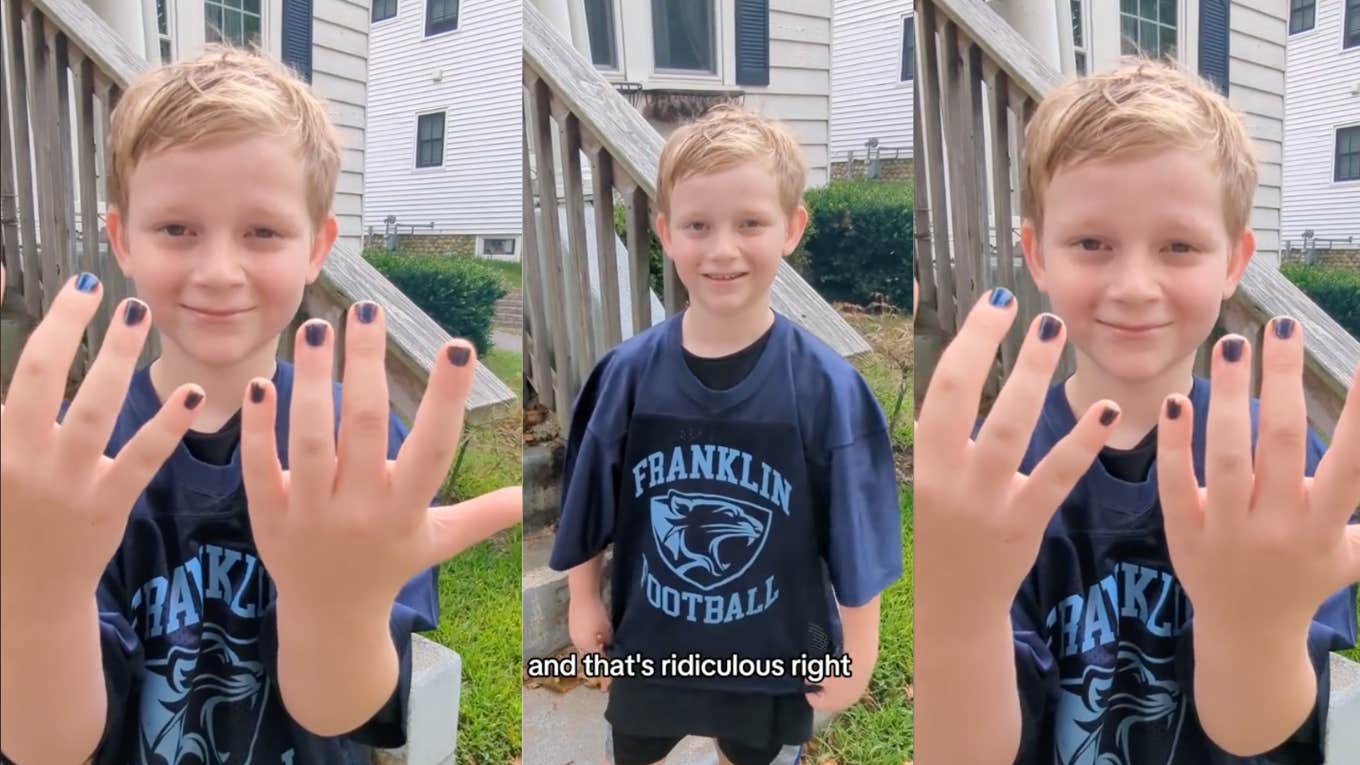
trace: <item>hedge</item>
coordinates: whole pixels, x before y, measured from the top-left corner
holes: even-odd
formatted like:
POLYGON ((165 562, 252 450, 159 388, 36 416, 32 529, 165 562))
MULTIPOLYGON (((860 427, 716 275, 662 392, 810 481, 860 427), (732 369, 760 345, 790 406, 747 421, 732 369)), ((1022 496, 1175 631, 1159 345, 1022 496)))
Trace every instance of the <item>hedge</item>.
POLYGON ((507 293, 495 268, 474 258, 461 256, 403 254, 377 250, 365 250, 364 258, 385 276, 452 336, 466 338, 476 346, 479 355, 485 355, 490 348, 490 337, 495 303, 507 293))
POLYGON ((836 182, 824 187, 809 190, 804 196, 810 217, 808 231, 803 240, 803 253, 797 260, 804 275, 821 295, 828 300, 867 304, 882 296, 902 310, 909 311, 912 304, 913 210, 911 186, 907 183, 859 180, 836 182))
POLYGON ((1281 273, 1297 286, 1354 337, 1360 338, 1360 271, 1342 268, 1313 266, 1297 263, 1286 263, 1281 266, 1281 273))

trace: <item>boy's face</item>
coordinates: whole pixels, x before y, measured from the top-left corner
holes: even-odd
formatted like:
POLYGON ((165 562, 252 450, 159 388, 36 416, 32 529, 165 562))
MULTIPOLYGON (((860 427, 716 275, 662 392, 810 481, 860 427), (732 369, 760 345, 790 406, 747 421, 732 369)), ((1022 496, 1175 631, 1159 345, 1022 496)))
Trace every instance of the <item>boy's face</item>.
POLYGON ((136 281, 137 295, 148 304, 169 351, 177 350, 208 366, 229 366, 276 350, 278 338, 299 307, 304 287, 316 278, 337 233, 334 217, 329 217, 318 231, 308 211, 307 186, 303 165, 285 142, 266 136, 174 147, 145 156, 135 167, 128 182, 130 200, 127 211, 109 210, 109 233, 125 275, 136 281))
POLYGON ((807 211, 800 206, 790 215, 781 206, 777 181, 768 168, 750 161, 719 172, 691 176, 675 184, 671 194, 669 215, 659 214, 657 220, 658 236, 666 253, 675 264, 678 276, 689 292, 691 306, 719 315, 735 315, 768 302, 768 293, 780 260, 795 249, 806 225, 807 211))
POLYGON ((1202 154, 1182 149, 1168 149, 1149 154, 1085 162, 1058 170, 1044 194, 1045 221, 1040 233, 1027 220, 1021 232, 1027 265, 1039 289, 1049 297, 1054 312, 1064 320, 1077 352, 1110 377, 1131 382, 1147 381, 1191 365, 1197 348, 1207 338, 1219 316, 1221 301, 1232 295, 1255 245, 1250 230, 1234 240, 1225 230, 1222 182, 1202 154))

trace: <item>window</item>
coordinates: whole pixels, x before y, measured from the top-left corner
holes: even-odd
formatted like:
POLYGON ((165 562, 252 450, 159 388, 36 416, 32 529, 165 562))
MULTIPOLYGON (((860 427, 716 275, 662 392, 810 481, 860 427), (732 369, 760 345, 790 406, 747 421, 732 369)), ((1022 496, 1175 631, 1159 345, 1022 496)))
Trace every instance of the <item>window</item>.
POLYGON ((653 29, 654 61, 656 69, 716 72, 713 0, 651 0, 653 29))
POLYGON ((371 22, 377 22, 397 16, 397 8, 398 0, 373 0, 372 5, 372 9, 371 22))
POLYGON ((1348 48, 1360 46, 1360 0, 1346 0, 1343 25, 1343 48, 1348 48))
POLYGON ((1338 182, 1360 180, 1360 125, 1348 127, 1337 130, 1334 180, 1338 182))
POLYGON ((262 47, 261 32, 261 0, 204 0, 205 30, 205 41, 210 43, 219 42, 247 48, 262 47))
POLYGON ((619 65, 615 37, 615 22, 613 8, 614 0, 585 0, 585 11, 592 61, 595 67, 606 69, 618 69, 619 65))
POLYGON ((416 167, 430 167, 441 166, 443 162, 444 134, 445 130, 445 114, 442 111, 418 116, 418 134, 416 167))
POLYGON ((157 22, 157 33, 161 63, 170 63, 173 59, 173 48, 171 36, 169 32, 170 24, 169 15, 170 11, 167 0, 157 0, 156 4, 157 22))
POLYGON ((1121 50, 1123 54, 1143 54, 1153 58, 1175 58, 1177 50, 1177 0, 1120 0, 1121 50))
POLYGON ((1289 28, 1289 34, 1312 30, 1315 24, 1315 12, 1316 4, 1315 0, 1291 0, 1289 28))
POLYGON ((1084 40, 1083 11, 1081 0, 1071 0, 1071 14, 1073 47, 1075 66, 1078 75, 1087 75, 1087 51, 1084 40))
POLYGON ((459 4, 458 0, 426 0, 426 19, 425 32, 426 36, 456 30, 458 23, 459 4))
POLYGON ((903 17, 903 33, 901 69, 900 80, 906 82, 914 79, 914 17, 903 17))
POLYGON ((513 237, 507 237, 503 238, 483 238, 481 241, 481 247, 480 254, 484 256, 493 256, 497 255, 508 256, 513 256, 516 251, 516 246, 517 240, 513 237))

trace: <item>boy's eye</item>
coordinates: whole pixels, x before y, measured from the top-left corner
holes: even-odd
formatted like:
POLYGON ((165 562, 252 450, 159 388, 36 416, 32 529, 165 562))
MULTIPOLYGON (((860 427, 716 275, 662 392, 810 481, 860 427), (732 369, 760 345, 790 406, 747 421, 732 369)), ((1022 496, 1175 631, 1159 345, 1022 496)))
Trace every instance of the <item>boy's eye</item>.
POLYGON ((703 230, 706 226, 705 222, 694 221, 687 223, 685 227, 691 230, 698 231, 703 230))
POLYGON ((257 238, 277 238, 280 234, 276 231, 266 227, 258 227, 251 230, 251 235, 257 238))
POLYGON ((761 221, 753 219, 750 219, 743 222, 742 226, 749 228, 759 227, 759 226, 763 225, 761 221))
POLYGON ((172 237, 179 237, 187 234, 187 227, 180 224, 169 224, 164 226, 160 227, 159 231, 162 231, 172 237))
POLYGON ((1102 245, 1101 241, 1097 239, 1088 237, 1078 240, 1078 246, 1087 251, 1098 251, 1102 245))
POLYGON ((1170 248, 1173 252, 1181 254, 1192 252, 1194 249, 1193 245, 1183 242, 1173 242, 1170 246, 1170 248))

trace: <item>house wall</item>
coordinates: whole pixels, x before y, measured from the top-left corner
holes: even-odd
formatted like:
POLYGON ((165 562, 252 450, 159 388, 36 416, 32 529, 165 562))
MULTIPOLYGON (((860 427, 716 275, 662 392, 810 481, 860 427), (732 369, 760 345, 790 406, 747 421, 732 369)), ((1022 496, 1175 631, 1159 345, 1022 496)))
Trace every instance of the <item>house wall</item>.
POLYGON ((365 167, 365 145, 369 66, 369 11, 367 0, 315 0, 313 6, 312 89, 326 104, 327 114, 336 127, 342 146, 341 164, 333 206, 339 227, 339 242, 357 253, 361 246, 365 167))
POLYGON ((504 0, 461 0, 458 30, 425 38, 423 0, 399 0, 397 16, 373 24, 370 33, 367 152, 364 157, 363 225, 382 232, 386 215, 396 215, 399 224, 434 225, 432 233, 445 234, 518 236, 521 231, 521 4, 504 0), (444 164, 438 168, 415 168, 418 114, 445 111, 444 164))
POLYGON ((1281 210, 1281 236, 1298 246, 1304 231, 1311 229, 1319 239, 1344 239, 1349 236, 1360 242, 1360 181, 1334 182, 1335 133, 1338 128, 1360 124, 1360 47, 1343 50, 1341 46, 1344 0, 1317 0, 1314 29, 1288 36, 1286 49, 1283 192, 1281 210))
POLYGON ((830 153, 832 163, 845 162, 852 151, 857 159, 864 159, 866 139, 877 138, 885 156, 894 156, 893 149, 901 150, 896 156, 910 158, 912 153, 912 115, 913 81, 900 81, 903 19, 913 14, 912 4, 907 0, 837 0, 833 18, 830 111, 830 153))
POLYGON ((1285 45, 1290 4, 1267 0, 1234 0, 1229 10, 1229 102, 1243 117, 1258 152, 1259 170, 1258 186, 1250 217, 1250 224, 1256 236, 1258 258, 1278 262, 1283 154, 1285 71, 1285 45))

